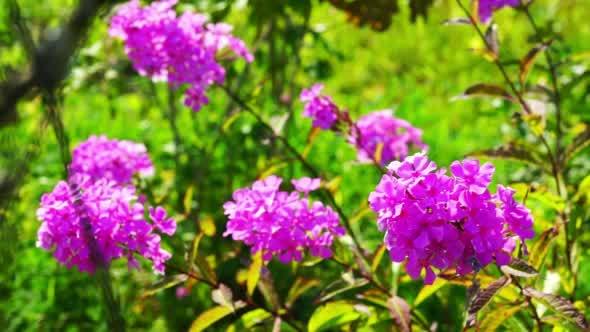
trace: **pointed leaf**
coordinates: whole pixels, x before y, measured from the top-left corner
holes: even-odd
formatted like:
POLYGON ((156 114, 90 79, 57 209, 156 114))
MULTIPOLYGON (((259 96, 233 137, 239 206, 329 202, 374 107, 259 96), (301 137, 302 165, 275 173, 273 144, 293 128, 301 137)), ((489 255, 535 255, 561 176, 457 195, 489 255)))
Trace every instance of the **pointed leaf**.
POLYGON ((270 313, 263 309, 255 309, 246 313, 241 316, 240 320, 243 324, 245 328, 249 329, 263 322, 272 316, 270 313))
POLYGON ((285 302, 286 307, 290 307, 300 296, 308 290, 319 285, 320 281, 316 279, 306 279, 299 277, 290 289, 285 302))
POLYGON ((520 62, 520 69, 519 78, 522 85, 526 82, 526 79, 535 61, 539 54, 546 50, 550 43, 544 43, 536 46, 531 49, 520 62))
POLYGON ((187 275, 183 274, 174 275, 166 276, 160 280, 153 284, 148 287, 142 294, 142 298, 150 296, 156 293, 168 288, 173 287, 186 281, 187 279, 187 275))
POLYGON ((411 323, 410 308, 406 301, 401 298, 397 296, 395 296, 388 300, 388 305, 390 313, 400 331, 405 332, 411 332, 411 323))
POLYGON ((218 288, 212 291, 211 296, 212 300, 216 303, 220 305, 228 307, 233 309, 233 294, 230 288, 223 284, 220 284, 218 288))
POLYGON ((326 294, 321 297, 318 301, 318 302, 322 303, 327 301, 331 299, 336 296, 349 291, 360 288, 368 284, 368 281, 365 279, 361 279, 354 281, 354 283, 344 287, 337 289, 326 294))
POLYGON ((317 308, 312 315, 308 324, 308 332, 325 331, 333 331, 337 327, 356 320, 361 317, 360 313, 356 311, 353 304, 343 301, 339 301, 335 302, 331 302, 317 308))
POLYGON ((460 97, 456 97, 460 99, 480 96, 495 97, 499 97, 514 102, 515 100, 510 93, 509 93, 503 88, 499 86, 491 84, 480 83, 472 86, 466 89, 460 97))
POLYGON ((200 332, 226 316, 232 313, 234 309, 224 306, 218 306, 208 310, 204 312, 195 319, 190 327, 189 332, 200 332))
POLYGON ((485 288, 477 291, 473 296, 469 303, 469 306, 467 311, 468 315, 467 320, 467 327, 472 327, 476 325, 477 319, 477 313, 487 305, 490 301, 497 293, 501 289, 505 286, 511 281, 509 277, 503 276, 490 284, 485 288))
POLYGON ((385 245, 381 244, 375 253, 371 265, 371 272, 374 273, 377 269, 383 257, 386 250, 386 249, 385 245))
POLYGON ((488 312, 486 312, 485 316, 481 322, 479 327, 479 331, 484 332, 492 332, 497 331, 500 326, 508 319, 514 315, 523 308, 523 305, 519 305, 515 306, 500 306, 488 312))
POLYGON ((258 251, 254 256, 251 264, 248 270, 247 289, 248 295, 252 295, 258 282, 260 275, 263 263, 262 256, 262 251, 258 251))
POLYGON ((467 18, 450 18, 452 19, 448 19, 442 22, 443 25, 471 25, 471 21, 467 18))
POLYGON ((590 328, 586 319, 582 313, 568 300, 560 296, 539 291, 531 287, 526 287, 523 291, 523 295, 529 296, 540 301, 549 307, 558 314, 569 321, 573 323, 582 330, 586 330, 590 328))
POLYGON ((537 269, 539 269, 550 248, 553 241, 557 236, 558 232, 556 228, 551 227, 551 228, 543 232, 540 237, 533 245, 530 251, 529 260, 531 263, 531 265, 537 269))
POLYGON ((499 53, 498 29, 496 24, 492 24, 488 26, 488 27, 485 34, 485 40, 487 44, 489 49, 493 55, 495 59, 498 57, 499 53))
POLYGON ((537 166, 542 165, 540 157, 532 150, 526 146, 515 142, 511 142, 509 143, 495 148, 476 151, 469 154, 469 156, 482 156, 492 158, 503 159, 507 159, 519 161, 532 164, 537 166))
POLYGON ((567 148, 565 154, 565 161, 569 160, 579 152, 589 145, 590 145, 590 125, 586 125, 585 130, 576 136, 571 144, 567 148))
POLYGON ((415 307, 422 303, 425 300, 434 294, 444 286, 448 284, 449 283, 445 280, 440 278, 437 278, 434 283, 430 285, 426 285, 421 289, 416 298, 414 301, 413 306, 415 307))
POLYGON ((538 275, 538 271, 533 267, 523 260, 522 259, 514 258, 509 265, 504 265, 500 267, 501 270, 506 274, 507 274, 519 277, 529 278, 534 277, 538 275))
POLYGON ((192 203, 194 194, 194 186, 190 185, 187 189, 184 196, 183 201, 184 212, 187 216, 190 212, 192 207, 192 203))

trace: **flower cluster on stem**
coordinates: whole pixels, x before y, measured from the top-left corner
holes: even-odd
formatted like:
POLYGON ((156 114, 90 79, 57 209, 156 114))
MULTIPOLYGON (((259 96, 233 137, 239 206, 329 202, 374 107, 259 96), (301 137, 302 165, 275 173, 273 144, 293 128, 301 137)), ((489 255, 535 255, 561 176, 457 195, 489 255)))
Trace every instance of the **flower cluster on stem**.
POLYGON ((514 190, 499 185, 497 194, 491 194, 489 187, 495 168, 489 163, 481 165, 478 160, 468 159, 453 162, 450 167, 451 174, 447 175, 445 169, 438 169, 435 163, 429 160, 423 152, 408 157, 404 160, 392 162, 388 167, 389 173, 384 175, 375 190, 369 197, 370 207, 378 214, 378 227, 385 232, 385 243, 393 262, 406 262, 406 270, 411 277, 419 278, 423 269, 425 273, 424 282, 430 285, 436 278, 433 267, 440 270, 455 269, 458 274, 463 275, 476 271, 493 262, 502 265, 508 264, 518 238, 524 246, 524 240, 534 237, 532 217, 529 210, 514 200, 514 190))

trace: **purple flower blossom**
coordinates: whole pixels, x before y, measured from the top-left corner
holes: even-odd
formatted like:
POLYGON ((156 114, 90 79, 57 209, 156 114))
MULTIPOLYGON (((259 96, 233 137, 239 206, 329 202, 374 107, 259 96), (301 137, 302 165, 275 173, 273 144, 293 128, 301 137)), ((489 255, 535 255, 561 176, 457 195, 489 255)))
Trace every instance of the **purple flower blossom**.
POLYGON ((233 240, 242 241, 251 248, 252 254, 262 250, 263 259, 267 261, 276 256, 283 263, 301 260, 305 249, 309 249, 312 256, 327 258, 332 255, 331 246, 335 236, 344 236, 344 230, 339 224, 339 217, 330 207, 324 206, 321 202, 310 201, 306 198, 302 198, 298 192, 284 192, 279 189, 282 179, 275 176, 270 176, 265 179, 254 182, 251 187, 236 190, 233 195, 233 200, 224 203, 224 209, 228 219, 227 228, 224 236, 232 236, 233 240))
POLYGON ((247 49, 244 42, 231 34, 232 26, 221 23, 207 23, 205 16, 188 11, 178 17, 173 8, 178 0, 164 0, 156 1, 147 6, 142 6, 138 0, 131 0, 120 7, 112 18, 109 30, 111 36, 122 39, 125 44, 125 50, 135 68, 141 75, 150 77, 155 81, 165 81, 174 87, 185 85, 189 86, 186 92, 185 104, 197 112, 208 101, 205 92, 210 85, 223 83, 225 79, 225 70, 217 60, 217 56, 224 50, 229 50, 250 63, 254 57, 247 49))
POLYGON ((480 20, 485 23, 489 21, 494 11, 501 9, 507 6, 516 7, 520 5, 520 0, 478 0, 478 13, 480 20))
POLYGON ((308 196, 309 192, 317 190, 320 186, 322 180, 318 178, 314 178, 305 177, 298 179, 294 179, 291 181, 296 190, 308 196))
POLYGON ((300 100, 305 103, 303 115, 312 119, 313 119, 313 126, 323 129, 328 129, 332 128, 338 119, 339 110, 330 96, 320 94, 322 89, 323 89, 324 85, 319 83, 313 85, 311 88, 303 90, 300 95, 300 100))
POLYGON ((111 140, 103 136, 92 136, 85 141, 81 143, 74 149, 72 159, 69 170, 72 175, 79 174, 83 174, 88 175, 91 181, 102 179, 112 180, 118 184, 130 184, 135 173, 141 176, 151 176, 154 172, 154 167, 147 153, 146 147, 142 144, 129 141, 119 140, 111 140))
POLYGON ((381 163, 384 165, 392 161, 406 158, 411 148, 424 149, 428 147, 422 142, 422 131, 414 127, 407 121, 393 117, 391 110, 384 110, 375 112, 362 116, 355 124, 349 137, 350 143, 355 145, 358 151, 358 157, 361 162, 373 162, 378 146, 382 145, 381 154, 381 163))
POLYGON ((76 266, 81 271, 93 273, 99 260, 107 264, 118 258, 126 258, 131 269, 139 266, 134 254, 139 254, 152 262, 154 271, 158 273, 164 273, 165 263, 171 256, 168 252, 162 249, 160 245, 161 237, 154 231, 164 229, 167 234, 172 234, 175 227, 169 224, 172 220, 166 218, 160 207, 153 209, 158 220, 155 224, 148 223, 144 216, 146 207, 140 203, 132 186, 121 186, 117 183, 108 179, 94 180, 85 175, 71 177, 70 184, 64 181, 59 182, 52 192, 42 195, 41 205, 37 212, 37 217, 42 223, 38 233, 37 246, 53 253, 55 258, 62 264, 69 268, 76 266))
POLYGON ((455 268, 458 274, 463 275, 479 269, 495 261, 499 265, 509 264, 515 246, 514 235, 520 236, 521 242, 534 236, 532 217, 527 209, 513 200, 513 189, 498 186, 498 195, 492 195, 488 188, 495 168, 489 163, 480 166, 479 161, 471 159, 454 162, 451 166, 452 176, 446 175, 445 170, 437 170, 436 164, 429 160, 423 152, 409 157, 402 161, 393 162, 389 167, 390 173, 383 176, 375 191, 370 194, 369 201, 371 208, 377 213, 379 229, 385 232, 385 244, 389 251, 392 260, 396 262, 406 262, 406 270, 413 279, 419 278, 423 269, 425 274, 424 283, 430 284, 437 278, 433 268, 440 270, 455 268))

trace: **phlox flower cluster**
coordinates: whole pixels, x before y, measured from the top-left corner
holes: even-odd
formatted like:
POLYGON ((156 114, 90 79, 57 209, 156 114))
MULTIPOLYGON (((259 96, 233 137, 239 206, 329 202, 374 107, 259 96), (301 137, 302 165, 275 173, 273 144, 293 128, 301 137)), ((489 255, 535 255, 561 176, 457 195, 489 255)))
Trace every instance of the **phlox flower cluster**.
POLYGON ((490 19, 494 11, 501 9, 504 7, 508 6, 512 7, 516 7, 520 5, 520 0, 478 0, 478 13, 479 17, 482 22, 488 22, 490 19))
POLYGON ((348 112, 338 107, 330 96, 320 93, 325 85, 317 83, 307 89, 302 90, 300 98, 304 105, 303 115, 312 119, 314 128, 329 129, 346 134, 348 141, 356 148, 359 161, 366 163, 376 161, 376 155, 379 149, 379 161, 383 166, 394 160, 398 160, 406 157, 411 149, 426 150, 427 146, 422 140, 422 131, 404 120, 394 117, 391 110, 376 111, 362 116, 356 121, 351 120, 348 112))
POLYGON ((262 180, 256 181, 249 187, 236 190, 233 194, 233 200, 224 203, 224 211, 228 218, 228 222, 224 236, 230 236, 235 240, 242 241, 251 248, 252 253, 262 252, 262 256, 265 261, 270 261, 274 255, 283 263, 301 260, 305 249, 308 249, 312 256, 328 258, 332 255, 331 246, 335 236, 342 236, 345 232, 339 223, 339 217, 330 207, 324 206, 321 202, 309 200, 307 196, 309 191, 317 189, 319 180, 313 179, 305 179, 293 182, 298 191, 288 192, 279 190, 282 179, 276 176, 270 176, 262 180))
POLYGON ((320 94, 324 86, 325 85, 317 83, 308 89, 301 90, 300 99, 305 105, 303 115, 312 119, 313 121, 313 126, 323 129, 329 129, 333 127, 337 121, 340 111, 330 96, 320 94))
POLYGON ((109 179, 121 185, 131 183, 133 175, 137 174, 144 177, 153 175, 154 171, 153 165, 147 153, 147 149, 143 144, 122 140, 111 140, 104 136, 91 136, 85 141, 81 143, 73 150, 72 159, 69 170, 73 174, 86 174, 92 179, 96 180, 101 179, 109 179))
POLYGON ((356 146, 359 160, 363 162, 371 162, 375 159, 378 147, 380 147, 380 160, 383 165, 395 160, 399 160, 405 158, 409 153, 410 149, 424 150, 428 147, 422 142, 422 131, 414 127, 407 121, 394 117, 391 110, 384 110, 370 113, 363 116, 358 119, 352 128, 352 132, 349 137, 349 141, 356 146))
POLYGON ((478 160, 468 159, 453 162, 450 167, 451 174, 447 175, 445 169, 438 169, 435 163, 429 160, 423 152, 408 157, 401 161, 392 162, 388 167, 390 171, 384 175, 375 190, 369 197, 370 207, 378 214, 378 227, 386 233, 384 241, 392 260, 396 262, 406 262, 406 270, 412 278, 417 279, 425 271, 424 283, 431 284, 436 277, 433 267, 440 270, 453 269, 461 276, 477 270, 495 261, 499 265, 509 264, 518 238, 524 244, 524 240, 534 237, 533 222, 529 209, 514 200, 514 190, 499 185, 497 194, 493 194, 488 190, 495 168, 489 163, 481 165, 478 160))
POLYGON ((164 273, 165 262, 172 256, 161 247, 161 238, 158 233, 173 235, 176 230, 176 223, 162 207, 150 207, 138 196, 131 180, 135 173, 149 174, 153 173, 153 166, 143 145, 127 141, 110 140, 105 137, 92 137, 75 148, 68 181, 60 181, 51 192, 43 195, 37 217, 42 223, 38 232, 37 246, 53 253, 54 257, 62 264, 69 268, 76 266, 80 271, 92 273, 96 270, 98 264, 109 264, 113 259, 126 258, 131 269, 139 266, 134 254, 138 254, 151 261, 155 273, 164 273))
POLYGON ((156 81, 165 81, 174 87, 188 85, 185 95, 185 105, 198 112, 208 101, 206 90, 211 84, 222 84, 225 79, 225 70, 216 57, 223 51, 228 50, 249 62, 253 61, 253 56, 246 47, 244 42, 231 34, 232 26, 222 23, 207 23, 206 16, 188 11, 177 17, 174 7, 178 0, 164 0, 156 1, 146 6, 142 6, 139 0, 132 0, 120 6, 111 20, 109 32, 111 36, 123 39, 125 46, 125 50, 136 70, 142 75, 150 77, 156 81))

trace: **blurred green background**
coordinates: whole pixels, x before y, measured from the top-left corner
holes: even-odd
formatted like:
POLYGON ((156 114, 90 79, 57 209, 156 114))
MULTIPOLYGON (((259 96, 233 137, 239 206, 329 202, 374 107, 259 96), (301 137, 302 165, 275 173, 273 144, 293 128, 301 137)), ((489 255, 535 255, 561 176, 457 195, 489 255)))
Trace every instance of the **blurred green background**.
MULTIPOLYGON (((454 100, 466 88, 476 82, 503 83, 497 69, 474 50, 483 46, 470 27, 441 25, 442 20, 461 15, 454 1, 435 1, 427 16, 412 22, 404 0, 387 31, 379 32, 347 22, 347 15, 326 2, 241 0, 233 1, 182 1, 179 10, 191 8, 234 25, 234 33, 254 49, 256 60, 248 67, 240 60, 228 66, 227 84, 276 127, 301 152, 308 148, 308 159, 337 189, 335 197, 349 216, 366 209, 366 200, 381 175, 372 167, 356 163, 354 150, 343 137, 331 132, 320 132, 310 146, 306 145, 312 122, 301 116, 300 89, 321 81, 338 104, 348 109, 354 118, 374 110, 393 109, 396 115, 423 129, 430 157, 443 167, 473 151, 495 146, 524 134, 512 124, 512 106, 500 100, 480 99, 454 100)), ((249 254, 240 244, 221 237, 225 222, 221 207, 235 189, 247 185, 261 175, 274 173, 289 178, 307 174, 298 162, 249 115, 241 110, 217 87, 209 91, 211 102, 197 114, 183 106, 180 92, 170 93, 167 86, 136 75, 123 52, 121 44, 107 35, 109 12, 102 12, 72 64, 72 70, 60 94, 60 107, 72 146, 96 133, 145 143, 156 166, 156 176, 144 185, 154 192, 156 199, 176 214, 180 229, 173 238, 165 240, 178 265, 183 265, 184 255, 196 232, 205 231, 200 250, 214 263, 221 278, 232 279, 247 266, 241 258, 249 254), (178 146, 166 115, 171 101, 178 109, 178 146)), ((98 289, 90 276, 59 266, 50 254, 35 247, 38 224, 35 214, 41 194, 50 191, 63 176, 58 146, 50 127, 39 130, 45 110, 39 96, 22 101, 18 107, 20 122, 1 129, 2 172, 11 172, 26 163, 29 170, 0 221, 0 328, 6 331, 70 331, 107 330, 98 289)), ((208 287, 197 284, 188 298, 176 299, 174 288, 143 298, 142 291, 157 279, 148 268, 131 272, 119 261, 111 269, 115 291, 120 296, 123 315, 130 330, 186 330, 195 317, 212 303, 208 287)), ((531 8, 540 25, 550 27, 560 37, 558 52, 583 58, 590 42, 589 7, 585 0, 538 1, 531 8)), ((44 32, 60 26, 77 3, 72 0, 18 0, 23 16, 36 39, 42 39, 44 32)), ((533 44, 530 27, 519 12, 505 8, 494 15, 499 27, 502 57, 506 62, 523 57, 533 44)), ((443 331, 459 329, 462 318, 464 288, 450 286, 424 304, 423 313, 443 331)), ((0 76, 26 67, 28 59, 9 18, 7 5, 0 6, 0 76)), ((539 176, 518 163, 497 161, 496 183, 526 182, 539 176)), ((353 225, 368 248, 376 248, 383 236, 376 229, 374 216, 369 212, 353 225)), ((588 120, 587 85, 579 86, 565 108, 588 120)), ((270 265, 279 289, 287 289, 293 279, 292 266, 270 265)), ((338 279, 342 268, 330 262, 322 262, 319 269, 300 272, 311 275, 323 270, 322 279, 338 279)), ((411 282, 399 292, 411 297, 422 286, 419 282, 411 282)), ((565 66, 563 80, 585 68, 565 66)), ((303 320, 311 314, 313 307, 301 308, 297 314, 303 320)), ((515 76, 519 67, 508 66, 515 76)), ((590 290, 584 284, 581 297, 590 290)), ((589 170, 586 164, 579 173, 589 170)))

